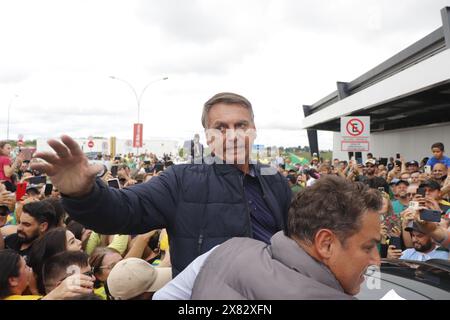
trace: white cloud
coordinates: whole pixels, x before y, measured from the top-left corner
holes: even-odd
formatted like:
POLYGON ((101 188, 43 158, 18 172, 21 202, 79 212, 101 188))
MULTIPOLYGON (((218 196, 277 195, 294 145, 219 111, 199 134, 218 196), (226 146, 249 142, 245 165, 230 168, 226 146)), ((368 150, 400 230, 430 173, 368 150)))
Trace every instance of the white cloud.
MULTIPOLYGON (((91 0, 67 1, 37 0, 0 1, 0 42, 2 46, 0 53, 0 139, 5 137, 7 107, 16 93, 20 96, 12 101, 10 131, 11 138, 23 133, 26 137, 56 137, 65 132, 78 137, 92 135, 131 138, 132 125, 137 119, 137 105, 132 91, 125 83, 110 79, 110 75, 125 79, 140 93, 148 82, 169 75, 169 80, 156 82, 150 85, 143 96, 140 113, 145 137, 172 137, 179 140, 190 138, 195 132, 202 132, 200 117, 203 103, 217 92, 232 91, 245 95, 253 104, 259 133, 257 142, 266 145, 307 145, 306 132, 299 129, 303 116, 302 105, 313 103, 336 89, 336 81, 351 81, 441 25, 440 9, 450 2, 441 0, 425 1, 414 0, 386 1, 329 0, 311 1, 285 0, 256 0, 236 1, 182 0, 147 1, 91 0)), ((332 148, 331 133, 319 133, 320 148, 332 148)))

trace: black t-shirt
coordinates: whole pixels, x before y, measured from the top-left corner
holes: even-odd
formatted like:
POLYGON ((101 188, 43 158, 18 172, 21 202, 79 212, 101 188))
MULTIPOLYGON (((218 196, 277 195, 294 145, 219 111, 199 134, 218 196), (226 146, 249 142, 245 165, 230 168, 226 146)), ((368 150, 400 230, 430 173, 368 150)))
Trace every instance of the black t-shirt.
POLYGON ((8 236, 4 239, 5 247, 6 248, 11 249, 19 253, 25 260, 28 264, 28 257, 31 250, 32 246, 29 247, 23 250, 20 249, 22 244, 21 240, 20 239, 17 234, 18 233, 15 233, 8 236))

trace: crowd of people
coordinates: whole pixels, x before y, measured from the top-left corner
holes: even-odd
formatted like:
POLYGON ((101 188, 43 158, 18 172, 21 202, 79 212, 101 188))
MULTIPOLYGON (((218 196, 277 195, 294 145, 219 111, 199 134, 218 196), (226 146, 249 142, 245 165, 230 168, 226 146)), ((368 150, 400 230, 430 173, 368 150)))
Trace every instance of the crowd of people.
POLYGON ((211 140, 207 129, 214 129, 215 133, 238 129, 243 131, 255 129, 252 106, 246 98, 232 93, 219 93, 205 103, 202 118, 212 159, 198 159, 192 163, 174 165, 169 157, 159 160, 153 155, 136 161, 132 156, 103 160, 89 161, 75 141, 67 135, 48 142, 55 152, 38 152, 31 162, 23 159, 20 152, 11 160, 11 147, 6 141, 0 144, 0 299, 105 299, 110 300, 151 299, 351 299, 357 293, 367 267, 381 263, 379 258, 418 260, 449 259, 450 185, 450 159, 444 156, 444 144, 436 143, 431 146, 432 156, 419 162, 415 159, 392 158, 385 162, 368 154, 365 162, 321 159, 314 154, 310 165, 291 164, 290 169, 283 163, 278 164, 273 174, 262 174, 265 166, 251 160, 249 155, 254 135, 245 136, 244 163, 237 162, 239 150, 230 146, 229 136, 211 140), (437 215, 439 220, 424 219, 423 212, 437 215))

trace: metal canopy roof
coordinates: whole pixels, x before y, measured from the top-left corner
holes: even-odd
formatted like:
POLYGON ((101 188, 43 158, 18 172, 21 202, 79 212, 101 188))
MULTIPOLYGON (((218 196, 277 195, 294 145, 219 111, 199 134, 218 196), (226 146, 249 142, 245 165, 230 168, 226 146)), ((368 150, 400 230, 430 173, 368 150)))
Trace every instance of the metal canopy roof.
MULTIPOLYGON (((371 132, 389 130, 450 122, 450 81, 426 90, 371 108, 367 110, 363 110, 353 113, 347 116, 371 116, 371 132)), ((309 128, 312 129, 340 132, 340 119, 338 118, 319 124, 309 128)))
MULTIPOLYGON (((395 78, 402 79, 397 84, 404 83, 406 79, 400 75, 409 69, 420 70, 416 66, 428 59, 445 52, 450 48, 450 7, 446 7, 441 10, 443 26, 434 31, 428 35, 356 79, 347 83, 337 82, 337 90, 312 105, 304 106, 305 115, 304 128, 329 131, 340 131, 340 119, 337 115, 336 109, 340 102, 344 103, 347 98, 360 94, 366 90, 378 85, 382 88, 382 83, 395 78), (330 119, 326 119, 328 110, 330 110, 330 119)), ((358 105, 358 110, 350 110, 344 116, 371 116, 371 131, 374 132, 450 122, 450 77, 445 74, 432 85, 426 85, 407 93, 406 92, 393 98, 375 103, 371 101, 370 105, 364 105, 364 101, 358 105)), ((448 55, 444 54, 444 63, 440 62, 442 66, 447 66, 448 55)), ((421 77, 423 73, 415 72, 415 77, 421 77)), ((440 65, 435 64, 435 70, 439 70, 440 65)), ((433 69, 429 72, 433 75, 433 69)))

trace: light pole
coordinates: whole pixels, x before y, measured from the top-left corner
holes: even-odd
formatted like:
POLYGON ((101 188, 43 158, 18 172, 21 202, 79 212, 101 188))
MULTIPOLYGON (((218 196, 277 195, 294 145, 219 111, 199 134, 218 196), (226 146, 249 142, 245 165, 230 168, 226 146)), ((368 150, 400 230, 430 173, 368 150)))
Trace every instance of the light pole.
POLYGON ((9 135, 10 119, 10 110, 13 100, 19 96, 16 93, 11 99, 9 105, 8 104, 7 121, 7 141, 9 141, 9 135))
MULTIPOLYGON (((150 81, 143 89, 138 97, 137 92, 133 86, 127 81, 123 79, 114 76, 110 76, 111 79, 118 80, 123 82, 129 86, 133 92, 135 97, 138 109, 137 122, 139 125, 140 121, 140 106, 143 94, 150 85, 156 82, 169 79, 167 78, 169 77, 165 77, 150 81)), ((137 156, 139 156, 139 147, 137 147, 137 156)), ((143 135, 141 139, 143 140, 143 135)))

